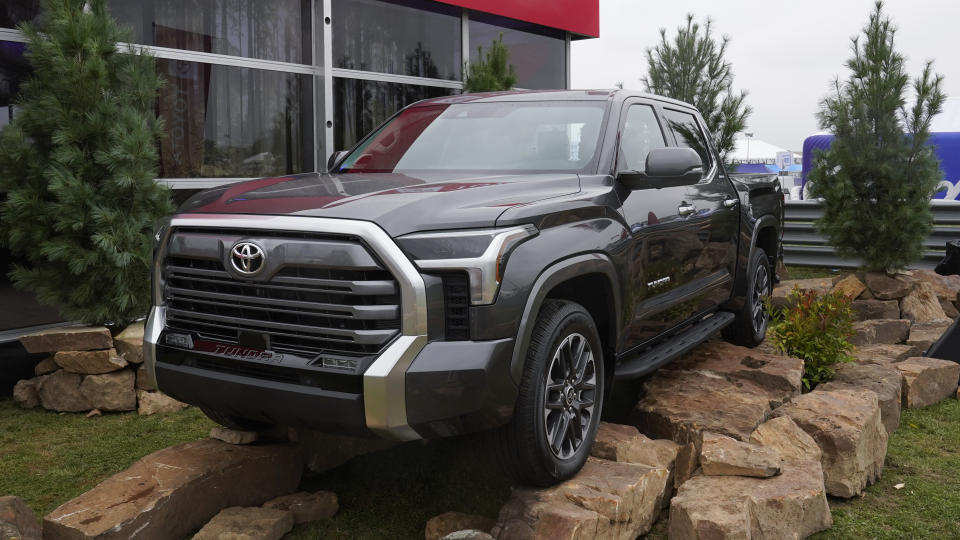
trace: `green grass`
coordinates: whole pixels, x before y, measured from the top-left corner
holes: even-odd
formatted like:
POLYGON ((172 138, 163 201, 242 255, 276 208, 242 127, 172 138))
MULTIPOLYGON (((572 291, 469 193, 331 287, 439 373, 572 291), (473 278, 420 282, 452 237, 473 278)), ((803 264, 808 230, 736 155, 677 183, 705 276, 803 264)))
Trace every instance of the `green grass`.
POLYGON ((41 517, 61 504, 91 488, 104 479, 127 468, 140 458, 158 449, 205 436, 213 425, 196 407, 165 415, 139 416, 135 413, 115 413, 87 419, 83 414, 66 413, 59 414, 39 409, 23 410, 9 398, 0 399, 0 495, 19 495, 41 517))
POLYGON ((796 279, 820 278, 827 277, 835 277, 851 270, 821 267, 805 266, 796 266, 788 265, 787 270, 789 275, 787 279, 795 280, 796 279))

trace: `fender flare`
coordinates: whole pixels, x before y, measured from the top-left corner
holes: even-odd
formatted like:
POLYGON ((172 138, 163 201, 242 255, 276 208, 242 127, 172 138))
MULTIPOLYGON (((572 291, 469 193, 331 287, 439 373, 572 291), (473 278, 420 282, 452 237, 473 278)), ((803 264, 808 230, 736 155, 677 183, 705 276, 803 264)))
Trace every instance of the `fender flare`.
MULTIPOLYGON (((782 237, 782 229, 778 220, 777 217, 771 214, 767 214, 760 217, 754 224, 751 236, 750 247, 748 254, 748 263, 752 258, 754 251, 757 247, 757 243, 759 232, 766 227, 769 222, 777 233, 778 243, 782 237)), ((768 257, 778 257, 779 253, 768 254, 768 257)))
POLYGON ((557 285, 572 278, 592 273, 600 273, 605 275, 611 282, 615 319, 610 322, 614 327, 614 349, 620 338, 619 316, 621 312, 621 301, 618 284, 619 279, 612 260, 603 253, 589 253, 575 256, 552 263, 538 277, 532 287, 519 322, 516 341, 511 362, 510 370, 512 378, 519 385, 522 375, 530 339, 541 307, 549 292, 557 285))

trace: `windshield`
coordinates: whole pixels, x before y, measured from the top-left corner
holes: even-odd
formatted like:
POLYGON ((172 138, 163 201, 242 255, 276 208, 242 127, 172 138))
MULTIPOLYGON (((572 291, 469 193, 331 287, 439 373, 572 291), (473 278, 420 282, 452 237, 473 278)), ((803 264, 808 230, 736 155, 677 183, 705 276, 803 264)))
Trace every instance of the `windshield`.
POLYGON ((606 102, 598 101, 554 101, 550 102, 506 102, 422 105, 404 110, 363 142, 341 163, 338 173, 385 173, 407 171, 456 171, 506 173, 541 172, 585 172, 596 155, 606 102))

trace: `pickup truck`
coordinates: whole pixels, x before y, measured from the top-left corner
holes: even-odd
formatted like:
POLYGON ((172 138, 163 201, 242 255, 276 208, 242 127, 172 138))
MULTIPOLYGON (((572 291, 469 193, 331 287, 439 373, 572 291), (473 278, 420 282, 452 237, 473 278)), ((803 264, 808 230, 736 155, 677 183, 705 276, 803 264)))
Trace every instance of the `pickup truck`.
POLYGON ((198 406, 221 425, 248 430, 283 424, 332 433, 414 440, 488 430, 508 472, 523 485, 549 485, 574 475, 585 462, 613 383, 645 376, 719 332, 733 342, 752 347, 763 341, 768 320, 762 301, 774 284, 782 230, 783 198, 775 179, 734 180, 725 170, 699 113, 690 104, 625 90, 509 92, 452 96, 418 102, 401 110, 351 149, 331 155, 326 172, 256 180, 212 189, 193 196, 155 234, 152 308, 145 330, 146 367, 163 393, 198 406))

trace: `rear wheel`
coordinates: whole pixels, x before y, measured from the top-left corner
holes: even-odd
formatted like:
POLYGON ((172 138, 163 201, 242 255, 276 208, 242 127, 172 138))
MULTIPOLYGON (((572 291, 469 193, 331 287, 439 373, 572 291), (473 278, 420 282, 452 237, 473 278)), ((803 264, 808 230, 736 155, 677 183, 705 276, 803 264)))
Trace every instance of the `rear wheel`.
POLYGON ((758 345, 764 340, 769 320, 769 315, 764 304, 764 300, 772 291, 773 280, 768 257, 762 248, 755 248, 748 267, 746 295, 744 305, 736 314, 734 322, 723 331, 723 335, 726 340, 736 344, 751 347, 758 345))
POLYGON ((573 476, 585 463, 594 440, 601 413, 604 384, 604 364, 598 332, 590 314, 581 306, 569 301, 548 300, 539 314, 528 351, 518 398, 511 423, 493 433, 500 460, 509 474, 521 485, 548 486, 573 476))

